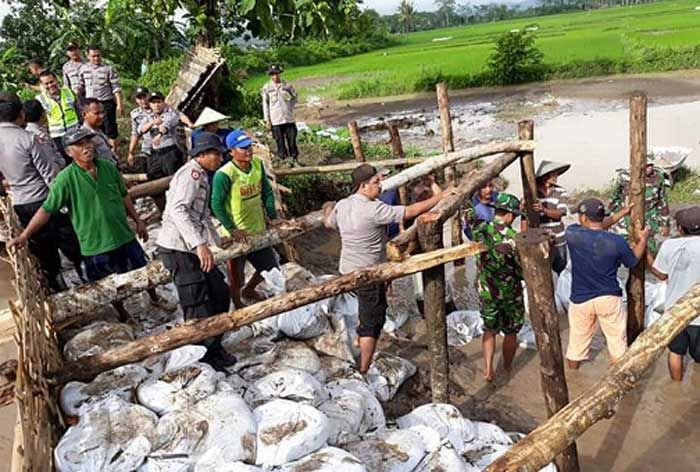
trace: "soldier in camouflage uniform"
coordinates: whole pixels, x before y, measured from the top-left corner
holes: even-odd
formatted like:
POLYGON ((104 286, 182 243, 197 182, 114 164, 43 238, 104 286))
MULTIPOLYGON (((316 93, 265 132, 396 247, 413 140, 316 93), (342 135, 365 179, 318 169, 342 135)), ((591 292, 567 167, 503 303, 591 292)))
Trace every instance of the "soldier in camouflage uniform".
POLYGON ((504 369, 510 370, 517 346, 517 335, 524 322, 523 280, 521 267, 516 255, 514 238, 517 233, 511 226, 515 218, 520 215, 520 200, 511 194, 500 193, 492 205, 495 209, 494 220, 480 223, 473 230, 474 241, 481 242, 487 246, 487 251, 481 254, 478 264, 480 294, 482 301, 482 315, 485 331, 483 336, 484 376, 488 382, 494 378, 493 361, 495 350, 495 336, 500 332, 504 333, 503 349, 504 369))
MULTIPOLYGON (((648 156, 648 164, 646 168, 645 205, 645 219, 646 225, 651 231, 651 236, 648 243, 648 248, 651 254, 655 255, 658 250, 658 243, 656 236, 668 237, 670 230, 670 213, 667 194, 670 183, 662 169, 653 165, 653 156, 648 156)), ((615 212, 619 211, 627 204, 630 188, 630 178, 629 171, 625 169, 619 169, 617 182, 616 182, 610 206, 611 210, 615 212)), ((630 219, 629 214, 611 228, 611 231, 626 237, 629 231, 630 219)))

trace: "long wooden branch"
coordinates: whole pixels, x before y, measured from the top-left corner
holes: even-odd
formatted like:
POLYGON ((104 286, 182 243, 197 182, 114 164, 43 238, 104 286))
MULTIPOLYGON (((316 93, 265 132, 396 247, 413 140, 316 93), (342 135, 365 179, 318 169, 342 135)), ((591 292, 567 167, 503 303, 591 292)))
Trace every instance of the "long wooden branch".
MULTIPOLYGON (((169 282, 172 278, 160 261, 153 261, 143 268, 123 274, 114 274, 100 280, 76 287, 53 296, 54 312, 54 327, 59 330, 85 318, 86 313, 98 312, 100 308, 112 302, 123 300, 144 290, 169 282)), ((264 233, 249 237, 246 243, 235 243, 223 249, 212 248, 217 264, 239 256, 292 239, 313 229, 321 227, 324 213, 320 210, 294 220, 289 220, 284 224, 270 229, 264 233)))
POLYGON ((403 171, 398 174, 388 178, 382 182, 382 189, 393 188, 397 188, 410 182, 422 176, 441 169, 456 163, 467 163, 481 158, 486 156, 504 153, 512 153, 533 150, 535 145, 533 141, 517 141, 498 142, 494 142, 465 149, 429 158, 423 162, 403 171))
POLYGON ((606 375, 544 423, 533 431, 488 467, 486 472, 520 471, 524 472, 537 471, 548 463, 594 424, 602 419, 610 418, 614 415, 616 406, 627 393, 636 387, 643 375, 665 350, 669 343, 700 314, 700 284, 697 284, 663 316, 640 335, 625 354, 609 369, 606 375))
POLYGON ((387 281, 482 252, 485 248, 479 243, 471 243, 415 256, 400 263, 385 263, 369 268, 357 270, 345 275, 339 276, 317 285, 310 286, 294 292, 286 293, 245 308, 203 319, 192 320, 162 333, 146 337, 104 353, 66 364, 52 376, 57 383, 64 383, 71 380, 88 380, 103 371, 127 364, 141 361, 153 355, 171 350, 184 345, 200 342, 204 340, 267 318, 332 296, 351 291, 357 288, 387 281))
MULTIPOLYGON (((509 153, 499 157, 471 178, 465 178, 459 186, 445 191, 442 200, 430 211, 439 215, 440 225, 457 212, 471 196, 475 192, 501 173, 507 166, 517 159, 517 154, 509 153)), ((411 246, 417 239, 417 226, 415 223, 389 242, 387 248, 389 260, 397 261, 406 257, 410 252, 411 246)))
MULTIPOLYGON (((298 167, 279 169, 275 169, 275 174, 280 177, 295 175, 322 173, 327 173, 351 171, 364 163, 362 162, 352 161, 339 164, 320 166, 314 166, 298 167)), ((409 166, 421 163, 429 158, 421 157, 415 157, 411 158, 404 158, 366 162, 369 164, 387 167, 409 166)))

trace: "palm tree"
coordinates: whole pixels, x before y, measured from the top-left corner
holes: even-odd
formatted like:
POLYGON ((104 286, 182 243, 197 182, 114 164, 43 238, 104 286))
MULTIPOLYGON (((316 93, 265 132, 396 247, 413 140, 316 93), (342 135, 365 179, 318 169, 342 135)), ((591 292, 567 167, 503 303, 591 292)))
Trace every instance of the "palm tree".
POLYGON ((399 21, 400 27, 402 32, 407 33, 413 31, 414 27, 415 20, 415 16, 416 12, 412 0, 402 0, 398 8, 399 21))

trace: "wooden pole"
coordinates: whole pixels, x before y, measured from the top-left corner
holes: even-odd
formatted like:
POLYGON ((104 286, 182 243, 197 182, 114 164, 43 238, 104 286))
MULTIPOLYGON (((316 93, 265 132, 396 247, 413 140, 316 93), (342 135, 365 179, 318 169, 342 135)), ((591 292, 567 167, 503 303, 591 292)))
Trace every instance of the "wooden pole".
POLYGON ((363 151, 362 146, 360 134, 357 122, 353 120, 348 123, 348 128, 350 136, 354 154, 356 161, 361 162, 365 162, 366 158, 363 151))
POLYGON ((389 132, 390 137, 390 141, 392 149, 392 155, 396 158, 404 158, 405 156, 397 124, 392 121, 387 123, 387 128, 389 132))
MULTIPOLYGON (((523 270, 529 301, 529 315, 535 335, 540 361, 541 386, 543 391, 547 415, 551 417, 569 403, 568 389, 565 376, 559 326, 559 317, 556 307, 551 271, 549 235, 547 231, 540 229, 529 229, 517 236, 515 240, 523 270)), ((556 461, 559 472, 573 472, 579 470, 578 457, 575 443, 572 443, 563 453, 556 457, 556 461)))
MULTIPOLYGON (((425 270, 422 273, 424 292, 424 315, 429 333, 431 372, 431 381, 432 401, 436 403, 449 403, 449 367, 445 305, 445 276, 444 265, 438 265, 425 270)), ((418 234, 421 248, 425 253, 443 248, 442 235, 442 225, 439 221, 439 215, 432 213, 427 213, 417 218, 418 234)))
POLYGON ((158 334, 142 338, 128 344, 103 353, 67 363, 51 374, 57 383, 64 383, 71 380, 88 380, 103 371, 127 364, 141 361, 153 355, 168 351, 184 345, 197 343, 201 341, 299 307, 364 286, 372 285, 415 273, 453 260, 477 254, 485 250, 483 245, 474 243, 418 255, 400 263, 384 263, 376 266, 358 270, 294 292, 285 293, 259 303, 238 310, 201 319, 191 320, 158 334))
POLYGON ((521 471, 537 471, 546 465, 594 424, 603 419, 609 419, 614 415, 616 406, 628 392, 637 386, 645 373, 665 351, 669 343, 693 320, 700 315, 700 284, 696 284, 673 306, 657 321, 643 332, 620 359, 610 367, 604 376, 579 396, 516 444, 487 468, 486 472, 521 471))
MULTIPOLYGON (((450 189, 444 191, 441 201, 430 212, 440 215, 440 224, 444 224, 447 219, 456 213, 459 209, 472 195, 476 191, 498 175, 509 165, 519 157, 514 153, 508 153, 496 159, 486 167, 470 178, 464 178, 458 187, 450 189)), ((417 238, 417 225, 414 224, 389 242, 387 246, 387 254, 390 260, 398 261, 404 259, 411 251, 417 238)))
POLYGON ((146 182, 148 181, 148 177, 146 173, 139 174, 135 174, 131 173, 133 174, 122 174, 122 177, 126 183, 141 183, 146 182))
MULTIPOLYGON (((533 208, 533 204, 537 199, 537 191, 535 175, 534 156, 534 152, 522 152, 520 161, 523 191, 524 200, 528 222, 528 227, 538 227, 540 220, 539 213, 535 212, 533 208)), ((518 138, 522 140, 534 140, 534 122, 529 120, 519 122, 518 127, 518 138)))
MULTIPOLYGON (((641 232, 645 226, 645 189, 646 185, 645 174, 647 155, 647 98, 644 93, 636 92, 630 98, 630 114, 629 118, 630 136, 630 188, 628 205, 633 205, 630 214, 629 241, 634 242, 638 241, 641 232)), ((645 262, 643 257, 637 266, 630 270, 627 287, 628 295, 628 324, 627 328, 628 342, 632 343, 644 329, 645 301, 645 262)))
MULTIPOLYGON (((336 164, 323 166, 310 166, 290 168, 275 169, 275 173, 277 177, 283 177, 297 175, 323 173, 330 173, 351 171, 363 163, 357 161, 353 161, 340 164, 336 164)), ((381 165, 384 167, 389 167, 412 166, 428 160, 428 158, 422 157, 415 157, 411 158, 392 159, 376 161, 372 161, 372 165, 381 165)))
POLYGON ((159 195, 168 190, 172 176, 167 176, 158 179, 135 185, 128 189, 128 193, 132 200, 143 197, 159 195))

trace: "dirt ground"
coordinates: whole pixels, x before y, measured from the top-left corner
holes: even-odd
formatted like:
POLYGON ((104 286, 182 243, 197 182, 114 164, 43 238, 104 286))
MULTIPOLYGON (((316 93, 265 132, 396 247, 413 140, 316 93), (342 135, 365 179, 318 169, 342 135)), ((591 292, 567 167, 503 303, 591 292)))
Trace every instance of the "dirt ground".
MULTIPOLYGON (((0 472, 9 471, 13 444, 14 430, 17 414, 17 409, 14 404, 0 409, 0 472)), ((10 283, 10 270, 8 265, 4 262, 0 260, 0 309, 5 309, 8 305, 7 300, 15 295, 10 283)), ((0 344, 0 364, 8 359, 16 358, 16 349, 13 341, 0 344)))

